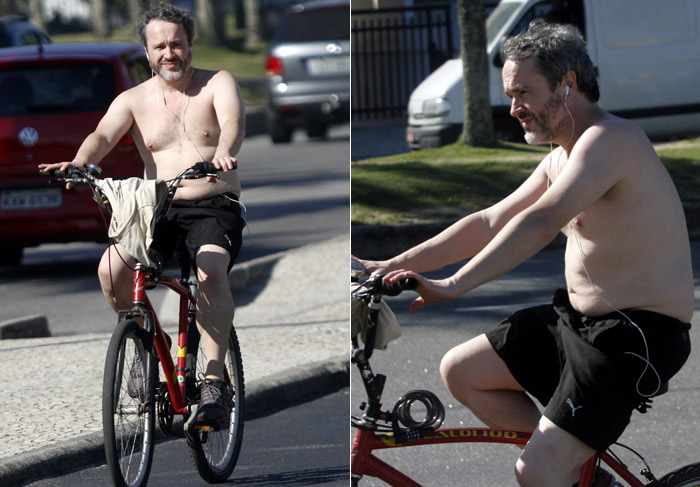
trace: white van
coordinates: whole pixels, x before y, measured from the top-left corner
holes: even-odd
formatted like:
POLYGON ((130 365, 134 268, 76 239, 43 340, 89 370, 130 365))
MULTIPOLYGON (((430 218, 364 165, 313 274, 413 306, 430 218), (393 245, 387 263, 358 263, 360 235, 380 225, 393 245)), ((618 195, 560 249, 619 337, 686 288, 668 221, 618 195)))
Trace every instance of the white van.
MULTIPOLYGON (((501 73, 500 47, 504 39, 525 30, 532 19, 541 17, 551 21, 576 24, 583 32, 589 53, 597 69, 601 96, 599 102, 602 108, 637 123, 653 138, 673 137, 700 134, 700 91, 696 88, 700 77, 700 0, 676 0, 669 2, 658 0, 503 0, 487 19, 487 45, 490 64, 490 95, 497 132, 522 137, 522 130, 509 114, 510 102, 504 92, 501 73)), ((446 62, 422 82, 411 94, 408 108, 409 118, 406 136, 411 149, 436 147, 455 141, 461 133, 463 121, 462 63, 459 58, 446 62)))

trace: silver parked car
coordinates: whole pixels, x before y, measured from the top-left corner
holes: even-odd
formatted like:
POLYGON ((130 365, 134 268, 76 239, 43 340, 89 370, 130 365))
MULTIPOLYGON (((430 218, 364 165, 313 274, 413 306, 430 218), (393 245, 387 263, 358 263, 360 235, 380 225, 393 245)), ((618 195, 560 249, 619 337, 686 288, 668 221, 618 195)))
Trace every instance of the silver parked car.
POLYGON ((330 124, 349 121, 350 101, 350 0, 313 0, 307 3, 291 6, 280 23, 270 48, 267 60, 268 126, 269 133, 274 143, 289 143, 295 128, 304 128, 309 137, 324 137, 330 124))

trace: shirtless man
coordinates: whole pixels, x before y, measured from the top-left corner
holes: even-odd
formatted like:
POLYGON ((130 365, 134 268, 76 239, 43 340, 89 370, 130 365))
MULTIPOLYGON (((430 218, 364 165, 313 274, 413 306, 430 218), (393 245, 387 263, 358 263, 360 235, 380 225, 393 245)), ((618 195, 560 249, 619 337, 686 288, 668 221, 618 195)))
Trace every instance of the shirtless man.
MULTIPOLYGON (((224 71, 215 72, 196 69, 191 65, 195 24, 187 12, 167 4, 154 4, 143 16, 139 30, 154 77, 119 95, 113 102, 93 133, 86 138, 72 162, 39 165, 43 170, 66 169, 71 165, 82 166, 102 160, 128 131, 132 134, 144 162, 146 179, 169 179, 199 161, 210 161, 223 172, 218 180, 183 180, 176 192, 167 220, 157 224, 153 246, 167 258, 174 250, 167 247, 181 231, 187 234, 186 245, 196 267, 200 295, 197 312, 197 323, 202 333, 203 347, 209 359, 197 421, 205 422, 227 421, 231 392, 222 381, 225 355, 234 308, 227 272, 233 265, 241 246, 241 232, 244 225, 239 206, 240 186, 235 157, 241 146, 245 132, 244 108, 237 83, 232 75, 224 71)), ((122 262, 122 256, 130 257, 118 243, 106 251, 100 264, 98 273, 105 297, 115 311, 130 308, 133 259, 127 259, 128 266, 122 262)))
MULTIPOLYGON (((441 362, 440 372, 450 392, 489 426, 535 432, 515 465, 515 475, 521 486, 569 486, 578 481, 582 464, 596 451, 603 451, 618 438, 628 423, 633 410, 648 397, 662 391, 661 385, 679 370, 690 352, 688 330, 693 311, 693 280, 688 236, 682 206, 672 181, 643 132, 637 126, 603 111, 597 104, 599 94, 594 69, 581 36, 575 28, 535 21, 527 31, 505 42, 503 76, 505 92, 512 101, 511 114, 520 121, 529 144, 557 144, 519 189, 494 206, 466 217, 433 238, 387 261, 364 263, 373 273, 387 273, 385 281, 392 282, 409 277, 418 278, 418 297, 410 306, 413 313, 429 304, 451 300, 511 270, 544 247, 562 230, 568 237, 565 255, 566 290, 557 291, 553 304, 519 311, 494 329, 450 350, 441 362), (417 274, 469 258, 468 262, 451 277, 434 281, 417 274), (543 414, 524 391, 528 391, 546 407, 543 414)), ((597 471, 595 486, 620 485, 606 471, 597 471)))

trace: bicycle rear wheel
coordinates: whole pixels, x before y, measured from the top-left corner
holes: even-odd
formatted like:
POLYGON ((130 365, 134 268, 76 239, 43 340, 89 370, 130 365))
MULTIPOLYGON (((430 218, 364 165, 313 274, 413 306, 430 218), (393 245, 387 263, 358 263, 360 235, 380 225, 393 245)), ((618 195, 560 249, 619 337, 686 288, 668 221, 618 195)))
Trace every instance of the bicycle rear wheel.
POLYGON ((681 467, 672 472, 669 473, 657 481, 649 485, 660 487, 700 487, 700 463, 696 463, 681 467))
POLYGON ((144 332, 134 320, 126 320, 118 324, 112 337, 107 351, 103 384, 103 428, 106 456, 112 479, 116 487, 137 487, 146 485, 149 475, 153 456, 155 423, 153 368, 155 364, 151 354, 146 352, 142 339, 144 332))
MULTIPOLYGON (((208 431, 196 430, 186 431, 187 442, 196 468, 203 479, 210 483, 222 482, 228 479, 235 467, 240 451, 242 439, 245 410, 244 376, 239 343, 234 327, 232 324, 229 339, 229 344, 225 359, 225 366, 226 378, 234 393, 232 410, 229 423, 217 431, 212 430, 208 431)), ((208 360, 199 339, 199 334, 195 325, 192 322, 188 332, 188 348, 197 352, 192 358, 195 364, 193 377, 196 377, 196 384, 198 388, 204 377, 208 360)))

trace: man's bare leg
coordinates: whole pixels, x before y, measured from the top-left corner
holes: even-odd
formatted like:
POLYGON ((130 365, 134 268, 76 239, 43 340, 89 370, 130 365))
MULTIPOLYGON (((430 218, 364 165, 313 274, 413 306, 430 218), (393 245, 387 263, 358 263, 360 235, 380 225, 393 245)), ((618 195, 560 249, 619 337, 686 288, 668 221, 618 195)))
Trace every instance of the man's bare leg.
POLYGON ((204 351, 208 359, 205 377, 223 379, 223 375, 225 355, 228 349, 228 342, 230 330, 234 315, 234 303, 228 282, 227 269, 230 257, 226 250, 216 245, 203 245, 198 252, 197 257, 199 292, 197 315, 197 322, 200 332, 204 351))
POLYGON ((515 474, 520 486, 527 487, 569 487, 580 478, 582 466, 595 452, 594 450, 550 421, 543 415, 530 440, 523 451, 515 466, 515 474))
POLYGON ((131 308, 132 296, 133 268, 135 264, 135 260, 130 256, 120 244, 114 244, 106 250, 101 259, 98 269, 98 275, 104 296, 111 308, 116 312, 122 310, 131 308))
POLYGON ((524 391, 521 385, 515 380, 505 364, 495 351, 484 334, 455 347, 446 354, 441 363, 440 370, 444 382, 454 397, 467 407, 482 421, 489 426, 524 431, 533 431, 540 420, 541 413, 536 405, 524 391))
POLYGON ((578 480, 582 465, 595 453, 591 448, 544 417, 534 403, 514 378, 505 364, 495 351, 484 334, 451 349, 442 360, 440 370, 444 381, 453 396, 470 409, 482 421, 491 427, 534 432, 514 468, 520 486, 569 486, 578 480))

